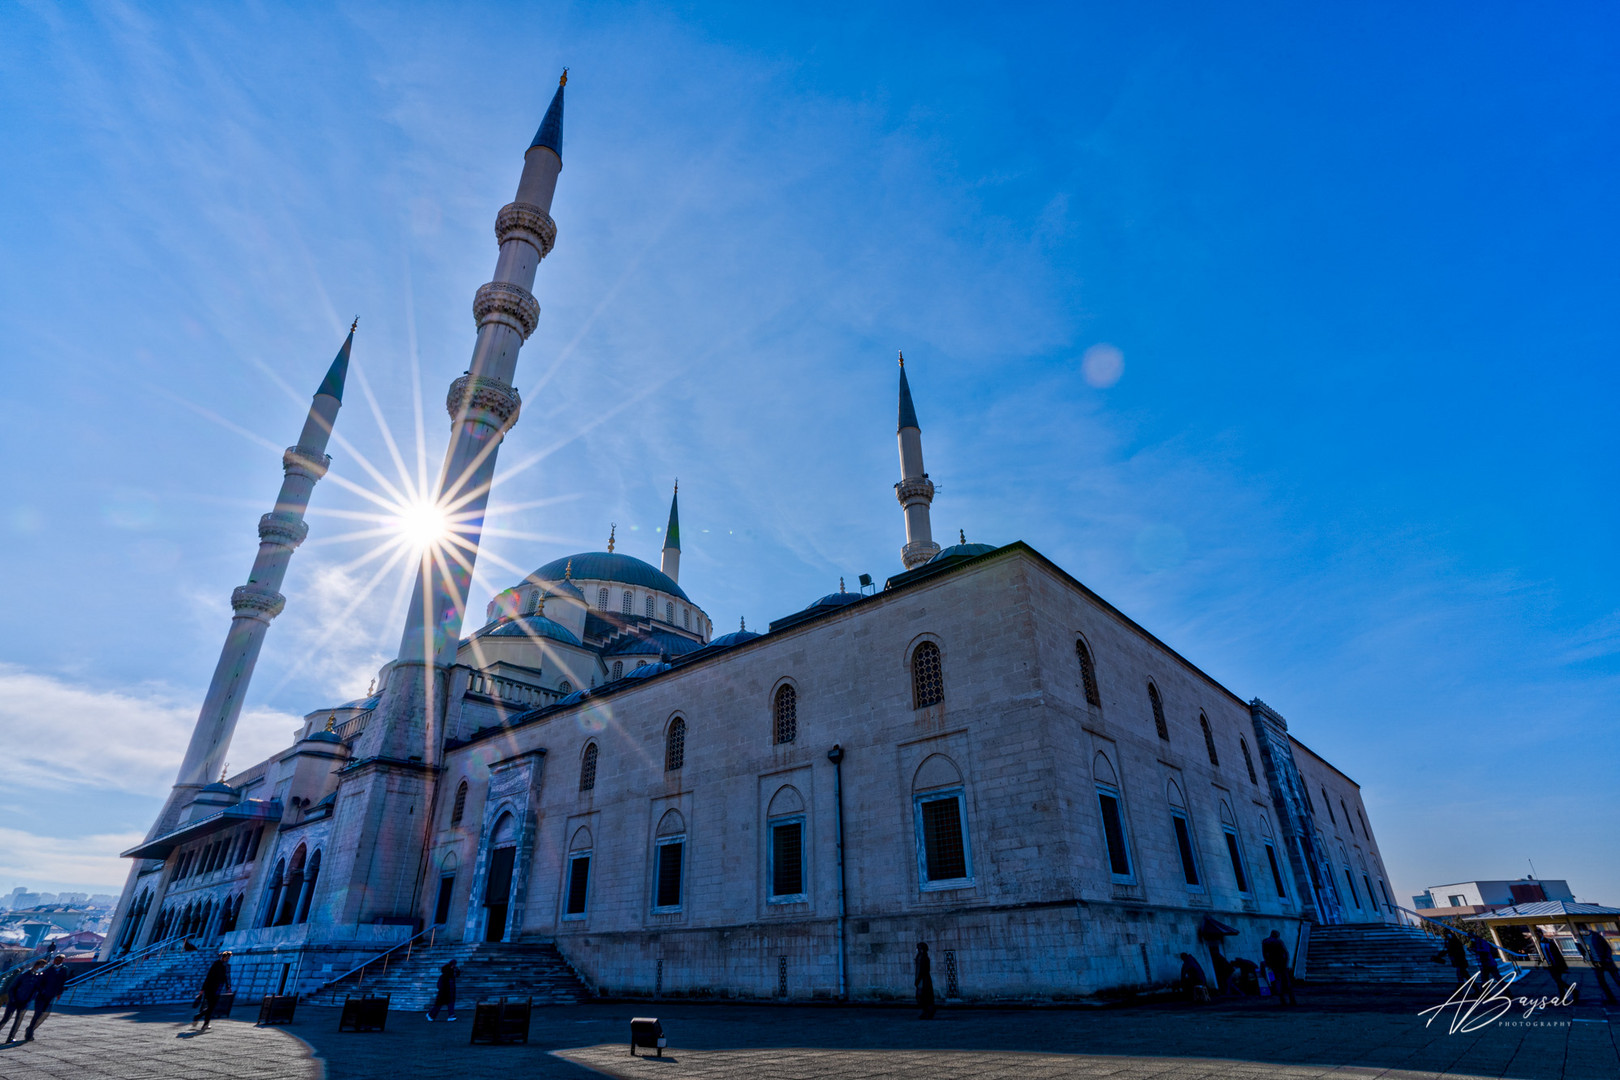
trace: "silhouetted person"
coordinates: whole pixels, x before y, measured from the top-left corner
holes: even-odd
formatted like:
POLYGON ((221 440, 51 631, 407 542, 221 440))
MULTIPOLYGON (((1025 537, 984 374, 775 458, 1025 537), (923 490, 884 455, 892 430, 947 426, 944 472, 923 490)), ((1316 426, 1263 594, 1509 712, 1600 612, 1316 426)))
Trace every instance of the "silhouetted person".
POLYGON ((437 993, 431 1008, 426 1015, 429 1022, 436 1020, 440 1007, 448 1007, 449 1014, 448 1020, 453 1022, 457 1019, 455 1010, 456 984, 460 969, 452 959, 441 967, 437 983, 437 993))
POLYGON ((1444 945, 1444 952, 1454 969, 1458 986, 1462 986, 1467 981, 1469 968, 1466 948, 1461 938, 1453 933, 1446 933, 1444 945))
POLYGON ((1259 989, 1258 965, 1246 958, 1238 957, 1231 961, 1233 969, 1230 981, 1230 988, 1233 993, 1251 996, 1258 995, 1259 989))
POLYGON ((0 1021, 0 1029, 9 1021, 12 1025, 7 1042, 14 1042, 28 1005, 33 1001, 39 981, 45 970, 46 961, 40 957, 14 978, 9 989, 9 997, 3 1017, 0 1021))
POLYGON ((1608 1001, 1617 1002, 1616 994, 1609 989, 1606 979, 1613 979, 1617 988, 1620 988, 1620 971, 1617 967, 1612 947, 1598 927, 1591 925, 1587 943, 1589 959, 1591 963, 1599 986, 1608 1001))
POLYGON ((34 991, 34 1013, 25 1032, 25 1041, 33 1041, 34 1033, 50 1012, 55 999, 59 996, 68 979, 68 971, 65 964, 65 957, 60 953, 56 953, 50 966, 44 969, 40 975, 34 991))
POLYGON ((1230 986, 1233 976, 1233 964, 1226 958, 1218 945, 1211 945, 1210 949, 1212 966, 1214 975, 1213 992, 1217 994, 1229 992, 1237 993, 1230 986))
MULTIPOLYGON (((1561 997, 1567 996, 1571 984, 1568 977, 1568 963, 1557 945, 1543 936, 1537 931, 1538 950, 1547 969, 1557 986, 1561 997)), ((1578 985, 1575 990, 1578 996, 1578 985)))
POLYGON ((931 962, 927 944, 920 942, 917 946, 915 962, 915 984, 917 1001, 921 1010, 920 1019, 931 1019, 935 1014, 935 994, 931 976, 931 962))
POLYGON ((1273 980, 1273 993, 1276 997, 1280 1006, 1297 1004, 1293 988, 1293 978, 1289 965, 1289 953, 1280 936, 1280 931, 1274 929, 1262 944, 1262 955, 1265 966, 1271 972, 1273 980))
POLYGON ((192 1022, 193 1026, 201 1019, 203 1031, 207 1031, 220 996, 230 985, 229 960, 232 954, 228 950, 220 953, 208 969, 199 992, 197 1000, 201 1007, 192 1022))
POLYGON ((1178 983, 1179 990, 1190 1000, 1195 1001, 1200 997, 1199 988, 1204 988, 1207 997, 1208 983, 1203 969, 1191 953, 1183 952, 1179 954, 1182 962, 1178 983))

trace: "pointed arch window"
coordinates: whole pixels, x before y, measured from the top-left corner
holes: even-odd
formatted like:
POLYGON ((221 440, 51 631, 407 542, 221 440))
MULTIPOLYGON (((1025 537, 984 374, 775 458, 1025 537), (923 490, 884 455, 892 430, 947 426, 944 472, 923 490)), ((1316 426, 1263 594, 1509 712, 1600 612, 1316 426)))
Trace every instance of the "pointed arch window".
POLYGON ((1184 882, 1189 892, 1203 892, 1187 809, 1180 789, 1174 780, 1169 780, 1167 787, 1173 829, 1184 874, 1184 882))
POLYGON ((582 759, 579 786, 581 792, 592 791, 595 785, 598 761, 598 746, 594 741, 587 744, 582 759))
POLYGON ((690 629, 691 624, 690 615, 690 610, 686 608, 682 608, 682 620, 683 628, 690 629))
POLYGON ((914 650, 911 667, 913 684, 914 708, 924 708, 939 704, 943 699, 943 685, 941 655, 938 647, 933 641, 923 641, 914 650))
POLYGON ((318 880, 321 864, 321 853, 318 849, 311 857, 306 874, 306 878, 296 920, 299 924, 307 921, 314 893, 318 880))
POLYGON ((790 684, 785 684, 778 689, 773 702, 773 742, 777 745, 792 743, 797 739, 797 717, 796 713, 797 695, 795 687, 790 684))
POLYGON ((1219 767, 1219 760, 1217 750, 1210 725, 1206 715, 1200 712, 1200 723, 1208 757, 1212 766, 1219 767))
POLYGON ((608 610, 610 599, 609 588, 603 587, 598 589, 598 609, 604 611, 608 610))
POLYGON ((1101 702, 1092 655, 1084 640, 1077 638, 1075 645, 1076 656, 1080 671, 1085 702, 1100 709, 1101 702))
POLYGON ((683 717, 677 716, 670 723, 666 736, 666 771, 675 771, 683 768, 686 731, 686 723, 683 717))
POLYGON ((1121 792, 1116 773, 1105 755, 1098 753, 1093 760, 1094 781, 1103 828, 1103 834, 1112 880, 1119 884, 1134 884, 1135 876, 1129 849, 1121 792))
POLYGON ((1330 818, 1330 823, 1336 827, 1337 823, 1336 817, 1333 814, 1331 807, 1331 801, 1325 789, 1324 785, 1320 789, 1324 804, 1324 806, 1330 818))
POLYGON ((455 795, 450 822, 452 827, 460 825, 463 819, 468 792, 468 783, 464 778, 459 784, 455 795))
POLYGON ((1258 785, 1258 779, 1251 754, 1245 739, 1240 735, 1240 745, 1249 780, 1254 785, 1258 785))
POLYGON ((1241 894, 1248 895, 1250 890, 1247 870, 1237 829, 1237 823, 1229 805, 1223 800, 1220 806, 1220 816, 1228 854, 1238 889, 1241 894))
POLYGON ((655 617, 655 609, 656 599, 650 592, 644 599, 645 616, 650 620, 655 617))
POLYGON ((308 853, 302 844, 294 852, 289 864, 281 899, 281 908, 274 925, 289 925, 293 922, 302 893, 305 880, 305 864, 308 853))
POLYGON ((621 605, 621 613, 625 615, 630 615, 633 611, 633 592, 626 590, 622 592, 621 605))
POLYGON ((665 607, 665 621, 673 626, 674 623, 674 605, 672 601, 667 601, 665 607))
POLYGON ((1148 685, 1148 694, 1158 737, 1162 740, 1169 742, 1168 728, 1161 696, 1155 685, 1151 681, 1148 685))
POLYGON ((617 680, 622 678, 624 674, 624 666, 623 661, 615 661, 613 665, 611 678, 617 680))
POLYGON ((270 879, 270 884, 262 926, 267 927, 274 925, 282 889, 282 885, 285 872, 285 860, 278 860, 270 879))
POLYGON ((1346 819, 1347 828, 1351 831, 1353 837, 1356 835, 1353 823, 1348 809, 1343 799, 1341 799, 1341 810, 1346 819))

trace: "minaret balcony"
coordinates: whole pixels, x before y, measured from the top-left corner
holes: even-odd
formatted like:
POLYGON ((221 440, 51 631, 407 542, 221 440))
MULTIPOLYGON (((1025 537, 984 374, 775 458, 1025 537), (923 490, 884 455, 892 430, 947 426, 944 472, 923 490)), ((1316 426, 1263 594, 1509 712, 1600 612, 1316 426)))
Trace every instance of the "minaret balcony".
POLYGON ((935 484, 925 475, 920 477, 908 477, 895 484, 897 499, 904 507, 916 502, 931 503, 935 493, 935 484))

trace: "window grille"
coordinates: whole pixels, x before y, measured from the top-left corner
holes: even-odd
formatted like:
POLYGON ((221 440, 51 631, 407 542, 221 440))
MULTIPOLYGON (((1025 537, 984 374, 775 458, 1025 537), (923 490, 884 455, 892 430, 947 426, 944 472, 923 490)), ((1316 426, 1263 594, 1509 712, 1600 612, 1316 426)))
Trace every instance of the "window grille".
POLYGON ((615 661, 612 671, 612 678, 616 681, 624 676, 624 665, 622 661, 615 661))
POLYGON ((1101 704, 1094 665, 1090 652, 1083 640, 1077 639, 1075 647, 1077 659, 1080 667, 1082 684, 1085 699, 1088 704, 1100 708, 1101 704))
POLYGON ((682 620, 683 628, 690 629, 691 622, 689 609, 683 608, 682 613, 682 620))
POLYGON ((648 594, 644 599, 645 616, 649 619, 655 618, 655 598, 652 594, 648 594))
POLYGON ((923 844, 925 880, 931 882, 968 878, 967 856, 962 827, 962 799, 959 792, 943 796, 925 797, 919 799, 920 823, 923 844))
POLYGON ((780 745, 794 742, 797 734, 796 699, 796 690, 790 683, 779 688, 775 697, 773 711, 774 726, 773 739, 774 743, 780 745))
POLYGON ((623 592, 621 600, 621 613, 625 615, 632 615, 633 607, 633 593, 627 590, 623 592))
POLYGON ((1200 713, 1200 721, 1208 757, 1212 766, 1219 766, 1218 754, 1210 725, 1205 715, 1200 713))
POLYGON ((803 867, 803 821, 795 821, 772 824, 771 832, 772 846, 771 851, 772 859, 771 874, 773 898, 800 896, 805 893, 803 867))
POLYGON ((950 998, 960 998, 960 992, 957 957, 955 950, 944 950, 944 956, 946 979, 945 997, 950 998))
POLYGON ((666 738, 666 771, 673 771, 681 769, 684 763, 684 747, 686 732, 686 723, 683 718, 677 716, 670 724, 666 738))
POLYGON ((778 956, 778 971, 777 992, 778 996, 784 998, 788 996, 787 979, 787 972, 788 960, 787 956, 778 956))
POLYGON ((468 792, 468 784, 466 780, 462 780, 458 786, 454 801, 450 823, 453 827, 460 825, 463 819, 468 792))
POLYGON ((605 587, 598 589, 598 606, 599 610, 606 611, 609 605, 609 590, 605 587))
POLYGON ((562 680, 557 687, 559 693, 565 696, 570 693, 573 689, 570 682, 566 680, 562 680))
POLYGON ((674 606, 672 601, 667 601, 665 607, 665 621, 673 626, 674 623, 674 606))
POLYGON ((1252 785, 1258 785, 1258 779, 1250 751, 1245 740, 1240 736, 1240 746, 1243 756, 1248 776, 1252 785))
POLYGON ((1167 724, 1161 697, 1155 686, 1151 682, 1148 687, 1148 693, 1158 737, 1168 742, 1169 738, 1167 724))
POLYGON ((943 699, 942 669, 940 651, 937 645, 929 641, 924 641, 917 646, 912 659, 914 708, 924 708, 940 703, 943 699))
POLYGON ((594 789, 596 778, 598 758, 598 746, 593 742, 587 745, 583 757, 580 776, 579 791, 584 792, 594 789))

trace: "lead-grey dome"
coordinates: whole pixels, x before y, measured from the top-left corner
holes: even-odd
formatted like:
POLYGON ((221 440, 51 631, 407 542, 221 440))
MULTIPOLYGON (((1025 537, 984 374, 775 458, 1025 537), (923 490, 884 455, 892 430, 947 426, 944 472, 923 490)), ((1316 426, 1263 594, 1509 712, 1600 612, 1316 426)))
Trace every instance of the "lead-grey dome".
POLYGON ((673 579, 648 563, 624 554, 604 552, 590 552, 571 555, 551 561, 538 569, 530 577, 533 581, 562 582, 571 565, 571 576, 574 582, 585 580, 605 581, 642 587, 671 594, 689 603, 690 599, 673 579))

